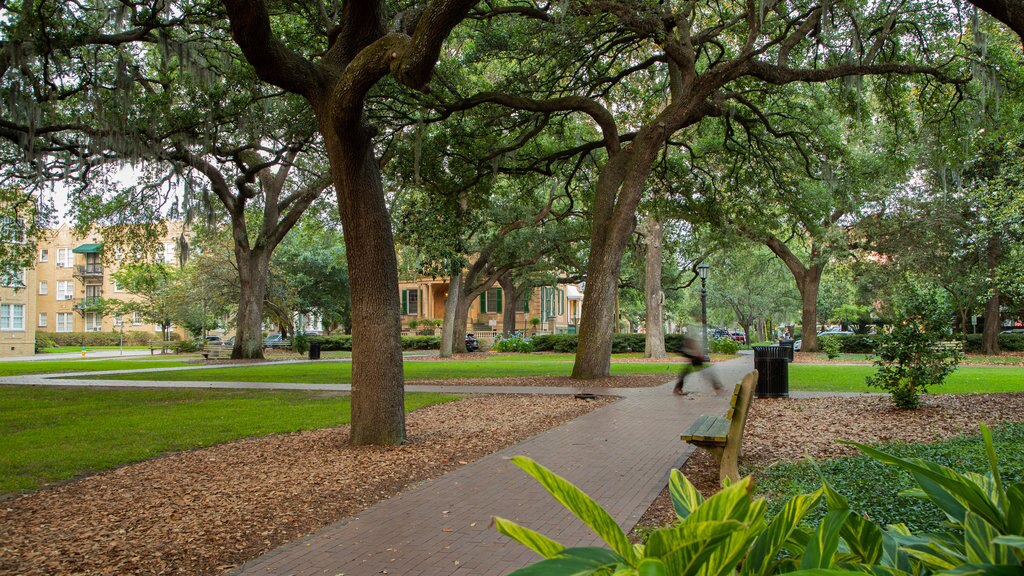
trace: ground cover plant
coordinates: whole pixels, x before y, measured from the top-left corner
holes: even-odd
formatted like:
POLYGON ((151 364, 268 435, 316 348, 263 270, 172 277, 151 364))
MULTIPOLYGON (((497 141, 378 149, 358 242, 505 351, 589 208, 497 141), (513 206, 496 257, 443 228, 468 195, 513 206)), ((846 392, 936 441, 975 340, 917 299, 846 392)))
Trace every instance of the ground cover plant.
POLYGON ((13 362, 0 362, 0 377, 50 373, 71 372, 102 371, 129 369, 183 367, 191 365, 179 359, 165 359, 155 360, 150 357, 141 357, 144 359, 113 359, 91 360, 86 359, 48 360, 13 362))
MULTIPOLYGON (((336 426, 349 422, 349 397, 304 391, 274 391, 190 389, 104 390, 79 388, 2 386, 0 390, 0 493, 37 488, 44 484, 153 457, 166 452, 191 449, 247 437, 336 426)), ((406 409, 410 410, 436 403, 454 400, 456 396, 431 394, 406 394, 406 409)))
MULTIPOLYGON (((144 372, 97 376, 97 379, 176 381, 231 381, 311 383, 317 384, 346 383, 351 382, 351 362, 312 362, 299 364, 276 365, 270 364, 182 371, 144 372)), ((550 358, 542 356, 509 357, 505 356, 490 357, 481 354, 470 359, 440 362, 424 361, 409 361, 404 363, 406 380, 446 380, 468 378, 489 378, 535 376, 569 376, 572 366, 572 359, 550 358)), ((635 363, 617 363, 612 366, 612 375, 664 374, 668 379, 678 371, 678 363, 635 363)))
MULTIPOLYGON (((944 519, 939 509, 930 502, 901 494, 915 487, 913 479, 902 471, 864 455, 813 462, 783 462, 757 471, 757 491, 768 499, 770 516, 778 513, 788 498, 817 489, 823 479, 848 498, 853 508, 880 525, 903 523, 914 532, 934 532, 943 529, 944 519)), ((899 458, 918 458, 946 466, 961 473, 985 473, 990 467, 981 435, 973 434, 931 443, 887 442, 876 447, 899 458)), ((993 430, 993 444, 1000 461, 1004 482, 1024 482, 1024 421, 1002 425, 993 430)))
POLYGON ((884 527, 850 506, 849 501, 825 480, 816 491, 792 496, 774 516, 768 516, 766 500, 752 497, 751 477, 727 486, 707 500, 677 469, 672 471, 669 487, 677 522, 651 532, 644 544, 632 544, 610 515, 580 489, 523 455, 512 459, 605 542, 608 548, 590 547, 568 548, 541 534, 503 518, 495 518, 496 530, 538 553, 544 560, 511 574, 515 576, 547 574, 663 576, 693 574, 731 574, 741 566, 744 575, 868 573, 894 575, 955 573, 1016 574, 1024 567, 1024 483, 1001 476, 990 431, 982 425, 987 474, 961 474, 945 466, 914 458, 901 458, 865 445, 855 445, 868 457, 912 475, 917 485, 915 496, 930 501, 946 519, 942 532, 915 535, 902 524, 884 527), (828 512, 815 524, 805 522, 823 504, 828 512))

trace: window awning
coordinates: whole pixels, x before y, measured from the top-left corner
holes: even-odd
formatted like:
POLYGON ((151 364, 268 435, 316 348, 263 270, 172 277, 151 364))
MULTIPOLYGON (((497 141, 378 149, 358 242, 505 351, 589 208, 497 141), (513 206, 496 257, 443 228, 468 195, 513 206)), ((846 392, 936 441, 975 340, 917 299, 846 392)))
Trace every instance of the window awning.
POLYGON ((102 251, 102 244, 83 244, 73 249, 72 252, 78 254, 98 253, 102 251))

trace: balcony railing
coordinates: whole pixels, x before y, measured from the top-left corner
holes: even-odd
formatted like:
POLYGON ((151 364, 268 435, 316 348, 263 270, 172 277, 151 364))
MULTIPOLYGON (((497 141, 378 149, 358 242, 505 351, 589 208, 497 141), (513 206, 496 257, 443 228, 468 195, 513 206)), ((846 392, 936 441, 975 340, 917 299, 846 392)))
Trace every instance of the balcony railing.
POLYGON ((74 269, 73 276, 80 277, 94 277, 103 275, 103 269, 101 264, 86 264, 84 265, 77 265, 74 269))
POLYGON ((78 310, 91 308, 98 305, 102 300, 101 296, 95 295, 97 296, 87 296, 84 298, 77 299, 73 307, 78 310))

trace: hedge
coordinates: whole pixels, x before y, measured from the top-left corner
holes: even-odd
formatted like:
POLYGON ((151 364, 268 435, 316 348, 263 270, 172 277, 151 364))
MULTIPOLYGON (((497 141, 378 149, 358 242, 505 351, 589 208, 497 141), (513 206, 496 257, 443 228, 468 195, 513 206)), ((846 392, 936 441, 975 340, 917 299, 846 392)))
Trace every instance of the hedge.
MULTIPOLYGON (((858 335, 846 335, 832 336, 841 342, 841 352, 853 354, 869 354, 873 352, 876 337, 872 335, 858 335)), ((998 338, 1001 351, 1006 352, 1024 352, 1024 334, 1000 334, 998 338)), ((966 352, 971 353, 982 353, 982 334, 968 334, 966 338, 966 352)), ((962 335, 952 335, 947 339, 954 340, 961 340, 962 335)))
MULTIPOLYGON (((311 337, 307 340, 311 343, 317 342, 320 343, 322 351, 351 351, 352 347, 352 339, 351 335, 334 335, 330 336, 319 336, 311 337)), ((440 348, 440 337, 436 336, 401 336, 403 350, 431 350, 440 348)))
MULTIPOLYGON (((1001 352, 1020 352, 1024 351, 1024 334, 1001 334, 997 337, 1001 352)), ((966 351, 970 353, 982 353, 982 334, 970 334, 966 336, 966 351)))
MULTIPOLYGON (((578 345, 578 334, 559 334, 557 335, 538 335, 531 338, 535 351, 549 351, 569 353, 575 353, 578 345)), ((646 336, 642 334, 614 334, 612 341, 612 353, 644 352, 646 336)), ((682 335, 669 333, 666 337, 666 350, 675 351, 681 349, 682 335)))
MULTIPOLYGON (((57 346, 79 346, 83 345, 90 346, 118 346, 121 342, 121 332, 61 332, 57 333, 45 332, 37 332, 37 338, 41 336, 51 341, 57 346)), ((146 345, 154 341, 162 340, 162 334, 148 331, 124 331, 124 345, 146 345)), ((172 341, 181 339, 179 335, 173 332, 168 335, 172 341)))

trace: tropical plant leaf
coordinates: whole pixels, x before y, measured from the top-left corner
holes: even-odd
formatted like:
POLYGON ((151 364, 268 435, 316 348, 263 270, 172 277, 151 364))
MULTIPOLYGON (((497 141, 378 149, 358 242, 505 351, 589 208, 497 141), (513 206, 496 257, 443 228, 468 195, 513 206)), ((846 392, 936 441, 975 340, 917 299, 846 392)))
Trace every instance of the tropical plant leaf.
POLYGON ((1007 520, 1007 527, 1003 534, 1012 535, 1024 536, 1024 482, 1019 482, 1010 486, 1006 492, 1007 520))
POLYGON ((654 558, 643 558, 637 568, 638 576, 669 576, 668 568, 660 559, 654 558))
POLYGON ((625 559, 626 563, 635 566, 638 561, 635 549, 622 530, 610 515, 579 488, 531 459, 523 456, 515 456, 512 461, 537 480, 546 490, 597 534, 613 550, 625 559))
MULTIPOLYGON (((669 552, 659 558, 669 567, 669 573, 675 576, 693 576, 707 564, 711 559, 729 540, 735 531, 742 529, 742 525, 734 521, 714 522, 692 523, 687 526, 678 527, 684 530, 685 536, 681 536, 679 541, 671 541, 660 548, 669 552)), ((737 560, 730 566, 724 566, 728 571, 732 571, 735 567, 737 560)), ((647 548, 649 557, 655 556, 650 551, 650 541, 647 548)))
POLYGON ((989 564, 1008 564, 1014 556, 1010 548, 993 542, 1000 534, 993 527, 978 516, 969 511, 964 524, 964 546, 968 563, 989 564))
POLYGON ((513 522, 499 517, 494 517, 495 526, 499 533, 509 537, 537 553, 544 558, 553 558, 564 550, 565 546, 537 532, 513 522))
POLYGON ((1005 532, 1006 520, 1001 510, 992 500, 983 488, 952 469, 918 459, 902 459, 863 444, 843 441, 854 446, 872 458, 908 470, 915 478, 930 500, 955 521, 962 524, 968 510, 972 511, 980 516, 1001 532, 1005 532))
POLYGON ((1022 568, 1019 564, 1015 565, 968 564, 963 564, 953 569, 935 573, 935 576, 1020 576, 1022 573, 1022 568))
POLYGON ((840 531, 851 513, 849 509, 843 510, 833 510, 828 512, 806 548, 801 561, 801 568, 805 569, 812 568, 828 568, 833 566, 836 553, 838 548, 840 531))
POLYGON ((507 576, 590 576, 605 570, 606 566, 597 566, 583 559, 558 557, 541 561, 524 568, 512 572, 507 576))
POLYGON ((1012 535, 1014 536, 999 536, 993 540, 994 543, 1003 545, 1018 549, 1024 550, 1024 537, 1012 535))
POLYGON ((669 488, 671 498, 675 512, 678 518, 684 519, 704 502, 703 496, 689 480, 677 469, 672 469, 670 476, 669 488))
POLYGON ((998 463, 994 447, 991 430, 983 424, 979 424, 989 462, 992 478, 995 484, 996 505, 1005 512, 1005 504, 1001 477, 998 466, 998 463))
POLYGON ((803 518, 816 507, 823 492, 819 490, 809 494, 796 496, 788 501, 757 538, 743 565, 742 574, 746 576, 763 576, 768 574, 784 544, 798 527, 803 518))

